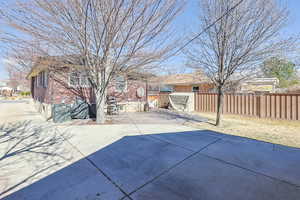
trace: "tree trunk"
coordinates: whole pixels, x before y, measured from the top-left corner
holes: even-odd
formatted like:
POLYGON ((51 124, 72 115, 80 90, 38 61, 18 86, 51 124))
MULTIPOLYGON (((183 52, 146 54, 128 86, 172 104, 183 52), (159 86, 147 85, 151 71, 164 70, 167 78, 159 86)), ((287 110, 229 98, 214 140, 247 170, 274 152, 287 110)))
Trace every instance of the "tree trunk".
POLYGON ((95 95, 96 99, 96 123, 101 124, 105 123, 106 118, 105 113, 106 115, 105 111, 106 95, 105 91, 103 94, 101 92, 97 91, 95 95))
POLYGON ((221 124, 221 117, 223 109, 223 103, 224 97, 223 90, 222 86, 218 86, 218 92, 217 111, 216 122, 216 126, 220 126, 221 124))

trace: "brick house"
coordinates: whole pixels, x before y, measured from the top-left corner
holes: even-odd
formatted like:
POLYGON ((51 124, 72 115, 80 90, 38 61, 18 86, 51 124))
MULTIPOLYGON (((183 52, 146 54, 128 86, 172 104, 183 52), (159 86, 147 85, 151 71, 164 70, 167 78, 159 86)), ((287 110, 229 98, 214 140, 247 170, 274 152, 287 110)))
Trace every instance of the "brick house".
MULTIPOLYGON (((61 103, 72 104, 78 98, 85 100, 89 104, 95 104, 95 98, 93 90, 90 86, 86 75, 82 71, 78 70, 78 65, 71 64, 66 62, 63 65, 62 62, 53 62, 53 58, 49 63, 49 59, 39 59, 33 66, 27 77, 30 81, 32 98, 35 105, 39 112, 41 112, 47 118, 51 117, 52 105, 61 103), (61 78, 54 77, 51 72, 50 66, 59 65, 60 74, 59 75, 61 78)), ((129 73, 123 74, 116 75, 114 79, 108 87, 108 96, 112 96, 116 97, 118 106, 120 111, 131 112, 142 111, 146 102, 146 82, 144 81, 145 77, 141 74, 137 73, 129 73), (144 95, 141 95, 139 91, 143 91, 144 95)))

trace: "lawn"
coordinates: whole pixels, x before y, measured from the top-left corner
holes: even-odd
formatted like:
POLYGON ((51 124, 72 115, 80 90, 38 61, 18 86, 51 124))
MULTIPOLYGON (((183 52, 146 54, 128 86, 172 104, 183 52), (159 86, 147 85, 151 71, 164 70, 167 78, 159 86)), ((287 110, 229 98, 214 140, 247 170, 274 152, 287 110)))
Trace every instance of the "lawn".
POLYGON ((196 124, 194 123, 190 123, 187 125, 201 129, 206 129, 215 131, 227 134, 245 137, 268 142, 294 147, 300 148, 300 122, 298 121, 277 120, 263 119, 254 118, 237 116, 238 115, 223 115, 222 126, 218 127, 214 126, 215 120, 215 113, 195 113, 208 119, 208 123, 200 123, 196 124))

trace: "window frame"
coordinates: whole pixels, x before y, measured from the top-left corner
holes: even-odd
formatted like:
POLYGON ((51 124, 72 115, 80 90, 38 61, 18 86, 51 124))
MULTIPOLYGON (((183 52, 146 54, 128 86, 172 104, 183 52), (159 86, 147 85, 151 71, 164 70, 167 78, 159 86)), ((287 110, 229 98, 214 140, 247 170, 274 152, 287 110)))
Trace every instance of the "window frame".
POLYGON ((126 76, 124 75, 116 75, 115 80, 115 91, 119 93, 127 92, 127 85, 128 87, 126 76), (122 77, 124 79, 123 83, 124 81, 124 89, 120 89, 119 90, 118 85, 121 81, 117 80, 118 77, 122 77))
POLYGON ((80 78, 79 83, 80 87, 90 88, 90 84, 88 74, 87 76, 86 72, 82 72, 81 71, 80 76, 79 80, 80 78), (86 83, 84 84, 82 83, 83 77, 86 79, 86 83))
POLYGON ((85 88, 90 88, 90 84, 88 79, 88 75, 83 71, 73 70, 75 71, 69 72, 68 77, 69 80, 68 81, 69 87, 78 88, 78 87, 85 88), (71 77, 72 79, 72 74, 73 74, 75 73, 78 75, 75 77, 79 80, 75 81, 78 83, 76 85, 72 84, 71 77), (82 83, 83 77, 86 77, 86 82, 87 80, 86 84, 84 84, 82 83))

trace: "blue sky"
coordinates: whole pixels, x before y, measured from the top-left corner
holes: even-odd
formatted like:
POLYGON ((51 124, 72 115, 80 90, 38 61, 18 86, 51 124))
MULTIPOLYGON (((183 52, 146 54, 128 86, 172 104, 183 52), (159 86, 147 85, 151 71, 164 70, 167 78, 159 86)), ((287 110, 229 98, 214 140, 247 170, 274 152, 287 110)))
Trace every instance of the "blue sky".
MULTIPOLYGON (((179 30, 181 30, 180 33, 183 34, 197 26, 197 20, 198 8, 197 4, 198 0, 186 0, 188 1, 188 3, 184 12, 183 14, 176 19, 175 23, 179 30)), ((300 33, 300 1, 298 0, 281 0, 287 5, 290 10, 290 20, 287 27, 283 31, 284 35, 294 35, 300 33)), ((5 52, 1 46, 0 47, 0 80, 3 79, 7 78, 7 75, 4 68, 5 64, 4 58, 5 54, 5 52)), ((182 65, 181 61, 175 58, 169 62, 173 63, 171 64, 176 63, 176 65, 182 65)), ((0 0, 0 4, 2 0, 0 0)))

